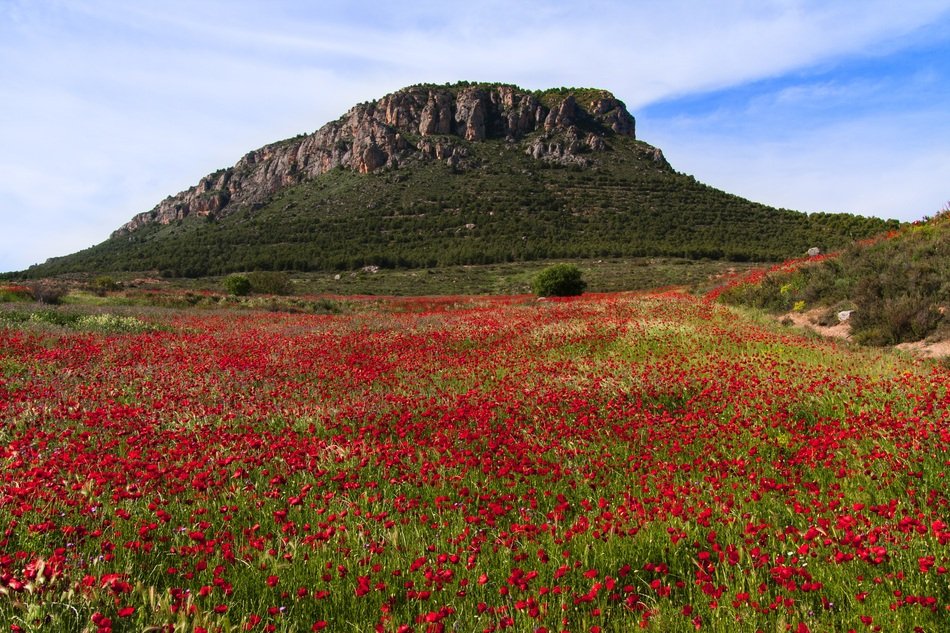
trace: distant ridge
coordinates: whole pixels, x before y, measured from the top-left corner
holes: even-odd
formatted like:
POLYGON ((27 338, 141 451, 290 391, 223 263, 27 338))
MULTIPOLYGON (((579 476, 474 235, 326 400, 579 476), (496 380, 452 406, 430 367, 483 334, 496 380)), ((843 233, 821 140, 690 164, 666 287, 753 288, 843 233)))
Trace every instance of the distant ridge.
POLYGON ((780 259, 800 254, 809 247, 832 248, 894 227, 898 223, 843 214, 806 214, 768 207, 713 189, 673 170, 660 150, 636 139, 635 122, 623 103, 607 90, 563 88, 532 92, 510 85, 461 82, 453 85, 416 85, 358 106, 313 133, 266 145, 131 219, 98 246, 30 268, 28 277, 78 272, 157 271, 173 276, 205 276, 245 270, 341 270, 364 266, 417 267, 544 259, 655 255, 745 260, 780 259))

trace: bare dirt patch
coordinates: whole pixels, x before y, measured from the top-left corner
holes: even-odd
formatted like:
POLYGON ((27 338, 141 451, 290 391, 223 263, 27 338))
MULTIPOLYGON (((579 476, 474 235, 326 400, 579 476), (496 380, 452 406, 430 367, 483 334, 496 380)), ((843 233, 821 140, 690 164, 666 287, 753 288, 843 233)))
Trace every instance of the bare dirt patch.
POLYGON ((823 309, 817 309, 804 312, 791 312, 779 317, 780 321, 790 320, 794 325, 810 329, 826 337, 837 338, 847 340, 851 339, 850 324, 846 321, 840 322, 832 326, 823 326, 818 323, 820 316, 825 310, 823 309))
POLYGON ((926 341, 920 341, 898 344, 895 348, 928 358, 946 358, 950 357, 950 340, 945 339, 943 340, 930 342, 926 341))
MULTIPOLYGON (((781 322, 791 321, 794 325, 809 329, 823 336, 845 340, 851 340, 850 324, 846 321, 830 326, 822 326, 817 322, 825 310, 821 308, 804 312, 791 312, 778 317, 781 322)), ((941 359, 950 357, 950 339, 944 339, 933 341, 925 340, 898 344, 894 348, 925 358, 941 359)))

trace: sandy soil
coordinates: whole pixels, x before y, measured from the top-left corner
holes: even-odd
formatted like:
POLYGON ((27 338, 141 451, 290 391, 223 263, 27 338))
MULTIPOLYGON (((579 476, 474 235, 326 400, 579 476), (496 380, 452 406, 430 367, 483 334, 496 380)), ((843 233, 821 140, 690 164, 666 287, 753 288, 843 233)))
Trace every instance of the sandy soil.
MULTIPOLYGON (((816 322, 823 311, 821 308, 806 312, 793 312, 777 317, 781 322, 788 317, 796 326, 808 328, 823 336, 847 340, 851 338, 850 327, 847 322, 842 322, 832 326, 821 326, 816 322)), ((894 347, 900 350, 928 358, 945 358, 950 357, 950 339, 932 342, 920 341, 900 344, 894 347)))
POLYGON ((927 343, 923 341, 898 344, 895 348, 930 358, 945 358, 950 357, 950 340, 943 340, 935 342, 927 343))
POLYGON ((822 326, 817 323, 819 317, 823 310, 817 309, 806 312, 791 312, 778 317, 780 321, 784 321, 786 318, 792 321, 796 326, 808 328, 824 336, 849 340, 851 336, 850 331, 850 325, 846 322, 841 322, 833 326, 822 326))

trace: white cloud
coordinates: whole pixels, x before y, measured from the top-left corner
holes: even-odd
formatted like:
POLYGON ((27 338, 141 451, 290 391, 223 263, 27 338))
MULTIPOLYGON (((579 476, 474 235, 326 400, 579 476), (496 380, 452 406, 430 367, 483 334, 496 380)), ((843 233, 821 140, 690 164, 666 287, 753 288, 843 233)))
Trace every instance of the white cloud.
POLYGON ((872 116, 798 128, 796 133, 774 138, 764 130, 747 130, 737 136, 719 133, 715 126, 699 127, 690 122, 657 134, 656 143, 663 148, 667 158, 680 171, 693 174, 710 185, 765 204, 804 211, 846 212, 912 221, 934 213, 943 207, 950 196, 945 180, 938 174, 950 174, 950 129, 940 124, 947 116, 937 109, 929 112, 884 117, 872 116))
MULTIPOLYGON (((172 0, 160 3, 95 0, 48 1, 7 0, 0 5, 0 81, 8 89, 0 105, 0 208, 5 230, 0 238, 0 269, 18 268, 97 243, 134 214, 195 183, 205 173, 233 164, 244 152, 280 138, 314 130, 354 105, 413 83, 467 79, 518 83, 528 88, 583 84, 611 89, 634 111, 662 99, 739 85, 837 61, 847 55, 881 55, 905 45, 915 32, 947 14, 949 3, 923 0, 906 5, 880 0, 861 2, 776 1, 699 3, 690 1, 500 2, 393 2, 389 3, 208 1, 172 0), (36 222, 63 236, 35 242, 36 222)), ((734 137, 676 138, 689 124, 646 130, 645 138, 665 148, 676 166, 728 190, 731 181, 718 178, 771 160, 791 190, 815 192, 833 208, 839 200, 833 181, 859 191, 862 174, 876 173, 866 165, 819 150, 834 144, 836 129, 815 127, 809 142, 766 135, 769 108, 807 109, 808 101, 843 104, 863 92, 867 100, 882 93, 872 80, 855 80, 850 86, 838 82, 794 86, 759 100, 761 125, 723 125, 734 137), (825 160, 840 167, 832 180, 806 169, 825 160), (695 151, 714 156, 716 147, 731 147, 731 153, 712 160, 678 154, 695 151)), ((909 160, 893 172, 922 191, 909 160)), ((912 155, 942 160, 936 141, 912 155)), ((858 156, 882 151, 869 143, 847 145, 858 156)), ((922 68, 918 80, 928 81, 928 69, 922 68)))

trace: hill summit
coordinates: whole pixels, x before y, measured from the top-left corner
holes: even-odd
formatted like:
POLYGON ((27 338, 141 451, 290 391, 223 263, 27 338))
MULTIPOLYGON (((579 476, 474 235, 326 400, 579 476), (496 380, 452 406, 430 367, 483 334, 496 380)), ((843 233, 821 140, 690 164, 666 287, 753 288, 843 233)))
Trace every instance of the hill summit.
POLYGON ((635 121, 622 101, 606 90, 568 87, 531 92, 511 85, 462 82, 450 85, 415 85, 355 107, 315 132, 273 143, 246 154, 232 167, 204 176, 195 186, 163 200, 152 209, 136 215, 100 245, 29 268, 23 275, 35 277, 81 272, 157 271, 164 275, 193 277, 257 270, 340 271, 370 266, 416 268, 568 258, 660 256, 763 261, 798 256, 811 247, 836 248, 896 226, 896 222, 843 214, 806 214, 755 203, 713 188, 673 169, 659 149, 637 139, 635 121))
POLYGON ((589 165, 582 153, 607 149, 607 136, 620 135, 635 139, 635 121, 620 101, 605 90, 555 90, 537 94, 507 85, 463 85, 452 86, 415 86, 387 95, 378 101, 360 104, 336 121, 327 124, 314 133, 268 145, 245 155, 235 166, 203 177, 197 185, 165 200, 149 211, 136 216, 113 235, 123 235, 150 223, 167 224, 192 215, 221 217, 236 209, 265 203, 275 192, 340 167, 365 174, 414 160, 436 159, 457 170, 470 168, 475 164, 466 144, 496 138, 512 144, 532 134, 531 141, 523 146, 526 153, 537 159, 567 165, 589 165))

